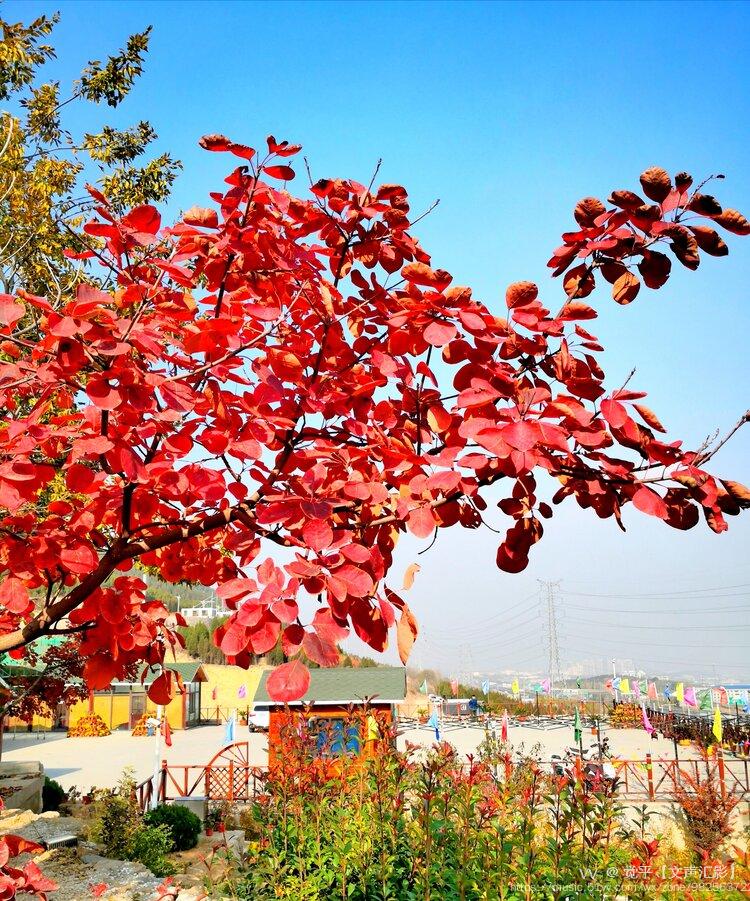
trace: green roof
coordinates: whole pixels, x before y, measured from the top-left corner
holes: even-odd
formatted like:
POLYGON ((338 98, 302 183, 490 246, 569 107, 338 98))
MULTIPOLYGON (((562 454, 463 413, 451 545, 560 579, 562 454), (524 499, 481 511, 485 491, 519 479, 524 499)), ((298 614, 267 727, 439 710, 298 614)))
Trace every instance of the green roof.
MULTIPOLYGON (((402 701, 406 695, 406 669, 401 667, 339 667, 335 668, 310 668, 310 686, 304 696, 293 704, 313 703, 324 704, 344 704, 361 702, 366 698, 373 699, 381 703, 402 701)), ((254 701, 255 705, 270 706, 276 704, 267 693, 267 681, 271 671, 263 673, 254 701)))
MULTIPOLYGON (((206 682, 207 678, 203 670, 201 662, 172 662, 164 665, 164 668, 173 671, 180 675, 184 683, 199 682, 206 682)), ((143 684, 150 685, 158 675, 158 672, 152 671, 146 674, 143 684)), ((135 681, 140 683, 143 672, 147 667, 144 665, 135 681)))

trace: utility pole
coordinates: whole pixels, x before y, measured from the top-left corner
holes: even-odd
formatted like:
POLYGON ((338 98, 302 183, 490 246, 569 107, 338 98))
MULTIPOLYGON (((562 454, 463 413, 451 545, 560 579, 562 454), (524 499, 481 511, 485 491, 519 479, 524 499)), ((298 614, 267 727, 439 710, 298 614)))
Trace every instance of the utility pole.
POLYGON ((547 612, 548 647, 548 661, 550 684, 550 695, 553 696, 555 679, 560 682, 562 678, 560 662, 557 629, 557 615, 555 605, 555 590, 560 586, 560 581, 547 581, 539 580, 541 589, 546 590, 547 612))

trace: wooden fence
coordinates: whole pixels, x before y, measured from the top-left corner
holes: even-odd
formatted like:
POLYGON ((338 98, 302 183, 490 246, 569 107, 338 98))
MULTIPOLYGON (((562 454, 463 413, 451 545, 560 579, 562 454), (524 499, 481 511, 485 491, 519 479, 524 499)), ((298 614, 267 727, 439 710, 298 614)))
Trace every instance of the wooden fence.
MULTIPOLYGON (((618 777, 617 795, 624 800, 670 801, 678 785, 692 794, 695 784, 705 781, 715 769, 722 795, 733 795, 750 800, 750 760, 727 759, 719 752, 713 760, 693 759, 682 760, 654 759, 649 753, 643 760, 610 760, 618 777)), ((248 802, 265 790, 267 768, 232 760, 204 765, 173 765, 164 760, 158 775, 156 790, 151 776, 137 787, 138 804, 143 811, 152 805, 154 791, 157 790, 157 803, 163 803, 180 798, 198 797, 213 801, 248 802)), ((552 762, 541 762, 546 771, 552 771, 552 762)))

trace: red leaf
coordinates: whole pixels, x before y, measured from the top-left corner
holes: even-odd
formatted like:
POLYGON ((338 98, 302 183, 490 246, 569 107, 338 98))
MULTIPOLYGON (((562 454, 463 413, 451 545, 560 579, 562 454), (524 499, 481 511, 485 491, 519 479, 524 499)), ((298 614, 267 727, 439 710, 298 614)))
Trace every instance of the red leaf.
POLYGON ((272 166, 267 166, 262 169, 268 176, 282 180, 287 181, 294 179, 295 173, 291 167, 286 165, 276 165, 272 166))
POLYGON ((612 292, 612 296, 617 303, 624 305, 628 304, 635 298, 639 291, 640 287, 640 282, 637 277, 630 272, 626 271, 620 276, 616 280, 613 285, 612 292))
POLYGON ((286 703, 298 700, 304 696, 310 686, 310 672, 300 661, 296 660, 283 664, 276 668, 268 678, 266 688, 270 698, 281 703, 286 703))
POLYGON ((634 407, 638 412, 644 421, 652 428, 656 431, 664 433, 666 430, 661 423, 653 411, 645 405, 638 404, 634 404, 634 407))
POLYGON ((8 610, 12 613, 19 614, 25 613, 32 606, 25 584, 19 579, 15 577, 8 577, 0 585, 0 603, 8 610))
POLYGON ((98 690, 108 688, 115 677, 118 673, 119 667, 117 663, 107 654, 97 653, 86 661, 83 672, 84 679, 91 690, 98 690))
POLYGON ((632 499, 634 506, 641 512, 664 519, 666 519, 668 514, 667 506, 661 496, 653 490, 645 486, 642 486, 637 489, 632 499))
POLYGON ((415 640, 418 634, 418 625, 408 605, 404 603, 398 625, 397 630, 397 642, 399 654, 402 663, 406 665, 415 640))
POLYGON ((426 341, 433 346, 437 347, 441 347, 447 344, 454 338, 457 333, 456 327, 453 323, 441 321, 432 321, 425 329, 423 334, 426 341))
POLYGON ((453 280, 449 273, 442 269, 434 270, 426 263, 419 262, 407 264, 402 268, 401 273, 406 280, 419 285, 436 288, 438 290, 444 290, 450 283, 453 280))
POLYGON ((520 420, 503 427, 500 431, 502 439, 511 446, 521 451, 527 451, 534 447, 539 438, 539 429, 537 425, 523 420, 520 420))
POLYGON ((416 537, 423 538, 429 537, 432 533, 436 525, 436 521, 433 513, 429 506, 424 505, 415 509, 410 512, 407 520, 407 527, 416 537))
POLYGON ((672 188, 671 180, 669 174, 661 167, 655 166, 648 169, 641 174, 640 179, 644 192, 648 198, 659 203, 666 199, 672 188))
POLYGON ((86 393, 92 401, 99 409, 106 410, 112 410, 118 407, 122 401, 118 390, 109 385, 107 379, 103 377, 98 378, 92 378, 86 386, 86 393))
POLYGON ((302 644, 302 648, 305 654, 314 662, 323 667, 336 667, 340 661, 340 656, 335 644, 322 639, 319 635, 307 632, 304 636, 302 644))
POLYGON ((211 134, 200 137, 199 146, 208 151, 223 152, 229 151, 232 143, 228 138, 220 134, 211 134))
POLYGON ((7 294, 0 294, 0 325, 12 325, 23 317, 25 313, 25 307, 16 301, 15 298, 7 294))
POLYGON ((288 658, 297 653, 302 645, 305 634, 304 628, 298 624, 290 624, 284 630, 282 634, 282 651, 288 658))
POLYGON ((175 695, 174 674, 171 670, 164 669, 154 680, 148 688, 148 696, 155 704, 165 706, 169 704, 175 695))
POLYGON ((136 232, 145 233, 153 235, 158 232, 161 222, 161 218, 157 209, 151 205, 141 205, 133 209, 122 218, 121 222, 126 228, 131 229, 136 232))
POLYGON ((617 429, 621 428, 629 419, 626 408, 618 401, 607 399, 601 401, 601 411, 603 416, 610 426, 617 429))
POLYGON ((409 590, 413 585, 416 573, 421 572, 421 566, 416 563, 412 563, 407 568, 404 574, 402 586, 402 590, 409 590))
POLYGON ((714 221, 721 225, 727 230, 738 235, 750 235, 750 223, 745 216, 734 209, 726 208, 720 215, 713 217, 714 221))
POLYGON ((218 226, 218 216, 215 210, 208 208, 193 206, 183 214, 183 221, 187 224, 210 228, 214 228, 218 226))
POLYGON ((64 567, 72 573, 79 575, 88 573, 95 567, 98 561, 98 557, 93 549, 90 545, 78 545, 80 546, 65 548, 60 555, 60 561, 64 567))
POLYGON ((333 542, 333 531, 330 525, 323 520, 319 519, 308 520, 303 529, 303 537, 308 547, 316 551, 321 551, 330 547, 333 542))
POLYGON ((370 575, 363 570, 353 565, 347 564, 332 572, 332 575, 341 580, 346 586, 348 593, 355 597, 367 597, 372 593, 373 587, 373 581, 370 575))
POLYGON ((538 288, 536 284, 526 281, 512 283, 506 290, 506 303, 509 309, 527 305, 535 301, 538 295, 538 288))

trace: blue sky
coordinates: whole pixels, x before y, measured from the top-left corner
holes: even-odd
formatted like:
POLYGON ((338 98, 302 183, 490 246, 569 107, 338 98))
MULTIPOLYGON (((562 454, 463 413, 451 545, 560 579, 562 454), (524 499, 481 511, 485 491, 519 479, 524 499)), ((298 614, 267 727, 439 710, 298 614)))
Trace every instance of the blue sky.
MULTIPOLYGON (((202 201, 220 184, 226 161, 197 149, 199 135, 215 131, 255 146, 269 133, 303 143, 315 176, 347 176, 367 181, 378 157, 383 157, 380 179, 406 184, 415 210, 442 201, 417 232, 436 262, 498 309, 508 282, 535 279, 553 305, 562 297, 561 285, 550 281, 544 262, 572 223, 572 207, 581 196, 638 187, 638 173, 654 164, 700 176, 723 172, 715 193, 726 204, 750 212, 748 149, 750 10, 745 3, 138 3, 5 3, 4 16, 12 20, 60 9, 63 18, 54 36, 60 61, 49 68, 51 76, 69 82, 87 60, 114 52, 132 31, 155 26, 145 76, 119 111, 86 118, 70 106, 74 129, 149 119, 160 134, 159 150, 167 149, 186 164, 171 201, 172 212, 202 201)), ((730 522, 730 533, 717 537, 702 525, 686 535, 630 512, 627 535, 568 504, 557 511, 525 574, 509 577, 494 568, 497 535, 450 530, 426 555, 410 599, 425 631, 414 659, 455 672, 486 667, 543 667, 545 658, 543 620, 537 617, 538 580, 560 580, 560 643, 563 662, 615 656, 630 659, 649 671, 683 668, 698 674, 739 677, 749 648, 750 517, 730 522)), ((750 241, 729 236, 730 258, 704 259, 697 273, 676 272, 661 292, 643 291, 630 307, 618 308, 603 291, 596 296, 602 315, 595 330, 607 348, 604 360, 612 387, 637 368, 632 385, 643 388, 672 435, 694 445, 715 428, 727 429, 750 404, 748 356, 750 241)), ((750 426, 715 459, 715 472, 750 484, 750 426)), ((400 570, 415 558, 417 547, 407 542, 397 563, 400 570)))

